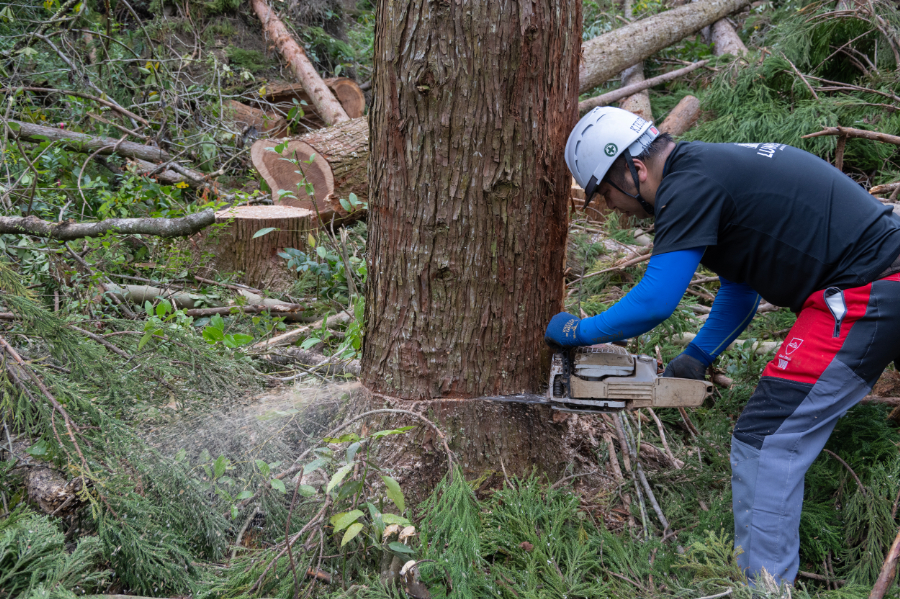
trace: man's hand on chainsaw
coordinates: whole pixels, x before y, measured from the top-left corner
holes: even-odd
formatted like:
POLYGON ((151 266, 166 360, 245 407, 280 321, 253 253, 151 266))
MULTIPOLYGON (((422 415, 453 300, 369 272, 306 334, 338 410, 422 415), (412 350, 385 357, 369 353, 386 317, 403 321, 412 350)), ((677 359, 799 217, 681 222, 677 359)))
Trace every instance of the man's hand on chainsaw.
POLYGON ((545 334, 545 342, 554 349, 576 347, 584 344, 579 338, 578 331, 581 319, 567 312, 562 312, 555 315, 551 320, 547 327, 545 334))
POLYGON ((699 380, 705 380, 706 366, 699 360, 685 353, 682 353, 669 362, 662 376, 667 377, 681 378, 699 380))

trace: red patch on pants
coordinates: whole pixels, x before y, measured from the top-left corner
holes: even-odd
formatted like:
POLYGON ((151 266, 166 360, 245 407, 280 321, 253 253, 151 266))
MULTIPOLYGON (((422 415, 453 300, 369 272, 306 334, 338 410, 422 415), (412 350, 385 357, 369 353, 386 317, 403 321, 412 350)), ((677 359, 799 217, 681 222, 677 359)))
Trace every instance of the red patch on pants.
MULTIPOLYGON (((806 300, 795 324, 776 353, 775 357, 764 369, 762 376, 781 378, 803 383, 815 384, 822 373, 832 361, 843 345, 846 338, 856 321, 865 315, 868 306, 871 290, 871 283, 864 286, 843 290, 843 296, 846 312, 842 320, 838 336, 834 336, 836 321, 825 301, 825 291, 817 291, 806 300)), ((899 273, 885 278, 885 280, 900 280, 899 273)))

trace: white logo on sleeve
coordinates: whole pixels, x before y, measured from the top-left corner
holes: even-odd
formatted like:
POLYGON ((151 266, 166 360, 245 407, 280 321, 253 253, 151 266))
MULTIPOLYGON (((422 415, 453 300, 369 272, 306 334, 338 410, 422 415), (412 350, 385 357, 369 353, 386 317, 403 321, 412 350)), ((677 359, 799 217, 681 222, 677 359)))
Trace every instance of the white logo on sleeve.
POLYGON ((793 354, 802 344, 804 340, 798 338, 794 338, 786 345, 786 354, 789 355, 793 354))
POLYGON ((753 149, 757 149, 760 144, 756 143, 735 143, 734 145, 741 147, 749 148, 753 149))
POLYGON ((788 360, 787 360, 780 358, 778 360, 778 367, 783 370, 786 369, 789 363, 788 360))

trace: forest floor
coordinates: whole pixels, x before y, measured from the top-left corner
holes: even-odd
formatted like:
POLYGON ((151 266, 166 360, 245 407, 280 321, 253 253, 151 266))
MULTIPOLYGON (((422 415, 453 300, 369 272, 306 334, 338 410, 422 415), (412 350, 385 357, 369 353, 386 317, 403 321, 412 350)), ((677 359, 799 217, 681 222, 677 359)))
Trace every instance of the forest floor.
MULTIPOLYGON (((287 283, 252 291, 238 273, 208 268, 215 246, 149 236, 111 235, 65 243, 39 236, 0 234, 0 345, 3 353, 0 404, 0 597, 74 597, 92 593, 171 597, 424 597, 422 583, 431 597, 752 597, 734 558, 729 455, 731 430, 768 360, 796 317, 784 308, 759 313, 740 340, 715 363, 716 393, 699 409, 637 411, 621 418, 640 448, 639 458, 666 526, 630 474, 612 419, 591 416, 594 430, 610 435, 560 479, 507 477, 502 465, 474 480, 445 465, 442 482, 427 500, 411 506, 390 465, 375 460, 375 446, 408 428, 338 428, 355 393, 361 338, 367 228, 361 219, 340 236, 317 233, 307 249, 282 256, 287 283), (276 312, 244 313, 247 290, 295 306, 288 318, 276 312), (153 285, 166 297, 137 302, 126 285, 153 285), (307 326, 288 346, 266 346, 275 335, 307 326), (190 310, 226 306, 225 314, 189 314, 190 310), (402 577, 398 570, 410 559, 418 564, 402 577), (178 297, 192 293, 190 308, 178 297)), ((45 2, 0 6, 1 152, 0 199, 4 215, 35 215, 53 222, 129 217, 181 217, 224 205, 205 190, 139 175, 119 156, 99 160, 51 141, 14 141, 13 120, 117 138, 140 122, 118 119, 79 82, 66 58, 110 99, 148 122, 140 137, 157 140, 234 194, 234 202, 271 205, 271 192, 252 169, 248 151, 253 133, 225 119, 224 100, 255 101, 265 86, 293 78, 263 39, 258 19, 241 0, 45 2)), ((746 143, 769 141, 796 145, 834 163, 867 189, 900 180, 897 145, 858 138, 804 136, 837 125, 899 134, 898 11, 887 1, 856 9, 804 1, 758 1, 731 19, 751 52, 745 58, 716 57, 701 35, 690 37, 644 62, 648 77, 709 57, 708 67, 650 90, 651 107, 658 122, 688 93, 700 98, 703 116, 681 139, 746 143)), ((868 597, 900 522, 900 407, 900 376, 891 366, 873 391, 874 400, 851 409, 807 474, 801 530, 801 573, 795 587, 779 589, 762 581, 754 597, 868 597)), ((573 210, 569 235, 566 309, 596 315, 622 297, 641 278, 646 262, 628 262, 653 242, 652 222, 625 222, 613 214, 595 220, 573 210)), ((285 1, 279 8, 322 76, 348 76, 368 89, 375 19, 372 3, 285 1)), ((716 275, 701 269, 675 314, 650 334, 631 340, 628 350, 670 361, 700 327, 718 288, 716 275)), ((621 25, 625 13, 617 2, 585 0, 584 40, 621 25)), ((291 135, 304 134, 313 126, 300 109, 287 120, 291 135)), ((635 3, 636 18, 671 9, 664 1, 635 3)), ((582 99, 619 87, 616 79, 584 95, 582 99)))

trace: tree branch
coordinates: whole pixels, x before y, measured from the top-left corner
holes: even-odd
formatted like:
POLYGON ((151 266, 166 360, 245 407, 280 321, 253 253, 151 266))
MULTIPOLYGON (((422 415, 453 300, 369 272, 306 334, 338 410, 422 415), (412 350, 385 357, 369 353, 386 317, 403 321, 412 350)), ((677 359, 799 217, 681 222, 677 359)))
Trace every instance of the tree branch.
POLYGON ((191 235, 216 222, 214 210, 208 209, 203 211, 180 218, 135 218, 111 219, 95 222, 80 223, 74 222, 53 223, 33 216, 25 217, 12 217, 0 216, 0 234, 25 234, 65 241, 89 237, 97 237, 109 232, 121 234, 140 234, 164 237, 183 237, 191 235))
POLYGON ((608 105, 621 99, 685 75, 709 63, 709 60, 701 60, 683 68, 679 69, 648 79, 629 85, 620 88, 580 102, 578 106, 580 114, 584 114, 595 107, 608 105))
POLYGON ((900 136, 896 136, 875 131, 871 131, 839 126, 840 127, 826 127, 821 131, 802 136, 803 139, 824 136, 840 136, 854 138, 861 138, 888 143, 895 145, 900 145, 900 136))

